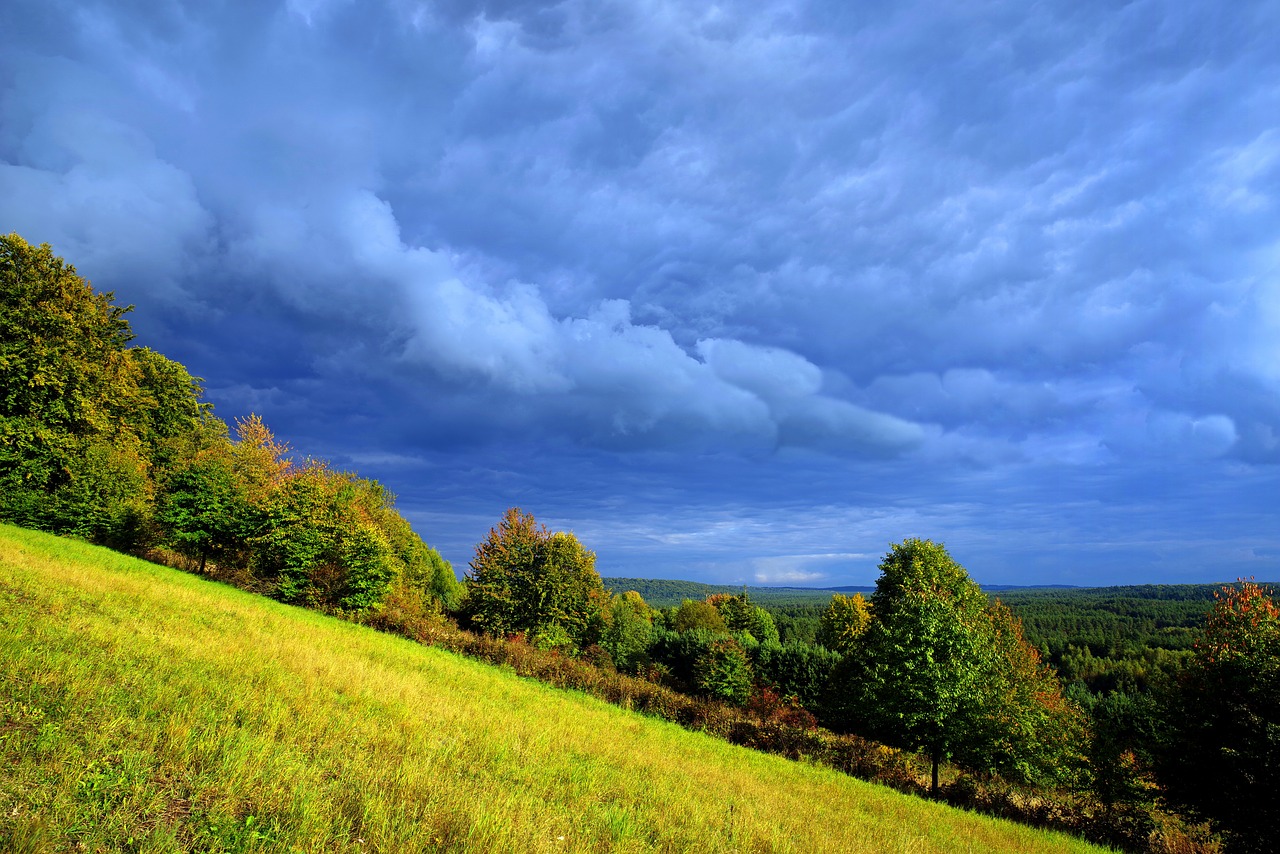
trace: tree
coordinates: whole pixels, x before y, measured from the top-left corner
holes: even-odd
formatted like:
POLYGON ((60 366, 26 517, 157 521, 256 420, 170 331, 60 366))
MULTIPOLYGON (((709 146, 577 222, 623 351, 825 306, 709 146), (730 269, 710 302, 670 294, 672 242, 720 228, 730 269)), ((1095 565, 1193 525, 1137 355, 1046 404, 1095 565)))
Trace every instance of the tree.
POLYGON ((676 611, 671 623, 672 629, 678 633, 682 633, 699 630, 719 634, 729 634, 729 628, 719 610, 710 602, 686 599, 676 611))
POLYGON ((133 336, 125 315, 131 308, 113 305, 113 294, 97 292, 46 245, 32 247, 15 233, 0 238, 0 519, 27 526, 103 540, 117 540, 124 518, 145 510, 151 488, 138 423, 145 415, 138 363, 124 349, 133 336))
POLYGON ((869 607, 861 593, 855 593, 852 597, 839 593, 834 593, 820 620, 816 640, 827 649, 844 654, 853 649, 857 641, 869 626, 871 618, 869 607))
POLYGON ((740 706, 745 705, 751 694, 753 678, 752 669, 746 652, 738 641, 731 637, 715 638, 694 661, 693 672, 697 689, 706 696, 740 706))
POLYGON ((167 464, 170 443, 195 428, 206 407, 199 402, 200 387, 183 367, 145 348, 128 348, 133 336, 126 315, 132 308, 115 305, 112 292, 97 292, 46 245, 34 247, 15 234, 0 237, 0 519, 124 547, 138 545, 147 530, 157 468, 167 464))
POLYGON ((1079 758, 1084 728, 1078 710, 1066 701, 1034 649, 1026 643, 1015 617, 1001 605, 988 606, 987 597, 942 545, 928 540, 911 539, 893 546, 880 565, 881 574, 871 601, 871 619, 846 661, 845 674, 852 697, 845 710, 852 724, 871 736, 895 745, 926 751, 932 764, 931 790, 937 793, 939 761, 950 756, 970 768, 1031 780, 1053 778, 1079 758))
POLYGON ((533 516, 511 507, 478 547, 466 578, 466 614, 475 625, 492 634, 503 635, 521 632, 544 639, 544 645, 558 646, 562 640, 579 650, 596 641, 603 627, 602 612, 608 597, 595 567, 595 554, 585 549, 572 533, 550 532, 543 526, 539 526, 533 516))
POLYGON ((714 606, 720 613, 730 632, 749 635, 751 640, 759 644, 779 642, 779 633, 772 616, 764 609, 755 605, 751 601, 748 593, 744 590, 740 595, 713 594, 705 600, 714 606))
POLYGON ((981 636, 985 621, 986 598, 960 565, 953 560, 942 545, 928 540, 912 539, 893 546, 880 565, 881 574, 871 601, 874 616, 858 650, 863 672, 853 687, 863 695, 856 705, 868 734, 887 742, 926 751, 932 762, 932 791, 937 793, 939 762, 965 746, 973 717, 971 705, 987 663, 981 636))
POLYGON ((1270 589, 1243 581, 1218 593, 1191 661, 1171 699, 1170 736, 1159 760, 1159 775, 1171 799, 1193 814, 1208 819, 1226 833, 1233 851, 1273 851, 1280 808, 1274 794, 1280 786, 1280 610, 1270 589))
POLYGON ((610 604, 608 620, 599 644, 609 653, 618 670, 632 674, 645 662, 653 633, 653 612, 637 591, 628 591, 623 594, 614 596, 610 604))
POLYGON ((1025 639, 1020 621, 998 599, 985 608, 990 627, 985 627, 983 643, 989 645, 989 652, 984 658, 986 665, 976 689, 973 720, 965 743, 953 755, 957 762, 973 770, 1000 774, 1009 779, 1040 784, 1068 783, 1085 765, 1086 737, 1085 717, 1079 708, 1064 697, 1059 680, 1042 660, 1039 651, 1025 639))
POLYGON ((164 480, 157 502, 155 517, 171 544, 180 552, 199 561, 199 572, 204 573, 210 558, 221 565, 223 557, 243 549, 245 533, 243 518, 245 514, 244 495, 231 458, 229 443, 223 442, 201 453, 168 473, 164 480))

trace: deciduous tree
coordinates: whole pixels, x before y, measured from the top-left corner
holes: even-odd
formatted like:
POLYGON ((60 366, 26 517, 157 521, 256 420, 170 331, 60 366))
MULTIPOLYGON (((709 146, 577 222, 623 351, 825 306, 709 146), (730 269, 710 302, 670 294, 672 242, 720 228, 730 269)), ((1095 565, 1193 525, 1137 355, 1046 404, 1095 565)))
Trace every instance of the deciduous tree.
POLYGON ((1223 589, 1210 612, 1192 662, 1172 698, 1171 737, 1160 764, 1161 777, 1171 798, 1194 814, 1211 820, 1228 834, 1232 850, 1259 852, 1274 850, 1280 805, 1275 793, 1280 790, 1280 610, 1270 589, 1243 580, 1237 586, 1223 589))
POLYGON ((1004 606, 988 607, 987 597, 942 545, 928 540, 911 539, 892 547, 880 566, 882 572, 871 601, 872 619, 848 657, 844 672, 852 697, 845 710, 853 726, 891 744, 926 751, 932 762, 932 791, 938 789, 938 767, 941 760, 952 756, 973 769, 999 771, 1019 779, 1050 779, 1080 759, 1083 733, 1079 712, 1065 700, 1035 651, 1022 636, 1020 626, 1004 606))
POLYGON ((868 604, 860 592, 850 597, 840 593, 834 593, 820 620, 816 640, 827 649, 844 654, 850 651, 870 624, 871 616, 868 604))
POLYGON ((552 532, 537 524, 533 516, 511 507, 478 547, 466 578, 466 612, 473 623, 488 632, 500 635, 524 632, 531 636, 542 636, 551 646, 564 637, 578 650, 597 641, 603 626, 602 612, 608 597, 595 567, 595 554, 585 548, 572 533, 552 532))

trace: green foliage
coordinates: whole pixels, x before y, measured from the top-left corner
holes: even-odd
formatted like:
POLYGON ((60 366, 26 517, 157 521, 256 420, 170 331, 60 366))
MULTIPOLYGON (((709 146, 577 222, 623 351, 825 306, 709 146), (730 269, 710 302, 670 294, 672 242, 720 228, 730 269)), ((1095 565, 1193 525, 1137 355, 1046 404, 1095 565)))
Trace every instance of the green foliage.
POLYGON ((717 638, 710 643, 694 663, 693 673, 697 689, 703 695, 739 706, 745 705, 750 696, 753 682, 751 665, 743 647, 734 638, 717 638))
POLYGON ((757 682, 773 686, 781 696, 796 696, 804 708, 818 715, 820 719, 826 716, 827 695, 833 672, 841 656, 821 646, 796 643, 783 644, 763 643, 750 652, 757 682))
POLYGON ((164 423, 172 409, 198 410, 199 389, 184 370, 180 379, 161 356, 125 349, 133 336, 125 317, 130 308, 113 305, 111 293, 98 293, 46 245, 34 248, 15 234, 0 237, 0 520, 127 546, 145 530, 152 489, 150 465, 161 432, 177 430, 164 423))
POLYGON ((1162 727, 1163 711, 1157 705, 1156 699, 1149 693, 1131 695, 1117 692, 1092 700, 1089 763, 1092 776, 1092 789, 1107 808, 1148 807, 1154 803, 1159 795, 1154 769, 1154 753, 1162 727))
POLYGON ((729 631, 737 635, 749 635, 751 641, 758 643, 779 643, 779 633, 772 617, 767 611, 752 602, 746 590, 737 595, 715 594, 706 598, 720 613, 729 631))
POLYGON ((1172 698, 1170 739, 1161 761, 1161 776, 1171 798, 1198 815, 1209 819, 1228 834, 1232 850, 1263 852, 1273 850, 1280 809, 1275 794, 1280 787, 1280 610, 1270 589, 1244 581, 1222 591, 1210 612, 1194 658, 1172 698))
POLYGON ((955 754, 958 761, 970 769, 1003 775, 1006 779, 1044 784, 1061 784, 1074 782, 1085 766, 1086 730, 1084 713, 1074 703, 1067 701, 1053 672, 1041 661, 1039 652, 1026 641, 1019 620, 998 600, 988 607, 990 656, 978 686, 976 715, 966 746, 955 754))
POLYGON ((881 564, 882 573, 871 602, 872 619, 842 672, 850 697, 845 709, 852 726, 891 743, 928 752, 933 764, 933 790, 937 791, 937 767, 941 759, 954 756, 967 766, 984 771, 1000 771, 1017 779, 1040 780, 1068 775, 1082 749, 1083 723, 1078 711, 1067 701, 1008 610, 998 605, 988 608, 986 596, 941 544, 912 538, 892 548, 881 564))
POLYGON ((981 637, 986 600, 980 589, 940 545, 927 540, 911 539, 894 546, 880 565, 881 573, 872 602, 874 617, 858 649, 861 670, 850 689, 857 693, 855 726, 884 741, 929 752, 936 773, 938 762, 965 747, 971 735, 972 705, 986 666, 988 652, 981 637))
POLYGON ((202 421, 211 411, 211 405, 199 402, 202 391, 197 380, 190 375, 185 367, 146 347, 137 347, 125 351, 137 367, 141 417, 138 424, 138 435, 148 448, 151 458, 163 462, 170 442, 190 435, 200 430, 202 421))
POLYGON ((1149 691, 1175 676, 1190 660, 1192 646, 1204 623, 1205 612, 1216 588, 1212 585, 1143 585, 1122 587, 1072 589, 1020 590, 1001 593, 1001 599, 1017 614, 1025 628, 1027 638, 1057 670, 1064 684, 1080 681, 1093 693, 1149 691))
POLYGON ((817 642, 829 649, 843 654, 849 652, 869 626, 871 618, 869 606, 861 593, 855 593, 852 597, 839 593, 832 595, 829 605, 822 615, 816 637, 817 642))
POLYGON ((243 549, 247 527, 245 498, 230 451, 230 442, 222 441, 181 463, 165 477, 157 502, 155 519, 165 532, 171 544, 180 552, 199 560, 199 569, 203 573, 210 558, 219 563, 236 563, 235 553, 243 549))
POLYGON ((719 610, 712 603, 704 601, 685 600, 674 614, 671 623, 673 630, 679 633, 694 631, 702 631, 720 634, 728 634, 730 630, 719 610))
POLYGON ((634 673, 648 660, 648 651, 653 635, 653 612, 637 591, 629 591, 621 595, 614 595, 610 603, 607 622, 599 644, 607 651, 618 670, 628 673, 634 673))
POLYGON ((565 635, 578 650, 597 641, 603 626, 603 608, 607 597, 594 566, 595 554, 585 549, 573 534, 549 531, 543 526, 538 526, 533 516, 512 507, 478 547, 466 579, 466 614, 475 625, 492 634, 503 635, 525 632, 531 637, 558 638, 565 635))

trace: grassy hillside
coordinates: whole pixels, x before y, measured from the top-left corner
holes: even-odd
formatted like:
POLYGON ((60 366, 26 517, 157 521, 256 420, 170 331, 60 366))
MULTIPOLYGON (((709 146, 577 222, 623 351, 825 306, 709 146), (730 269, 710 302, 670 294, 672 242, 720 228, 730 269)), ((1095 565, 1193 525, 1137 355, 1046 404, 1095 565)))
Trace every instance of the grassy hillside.
POLYGON ((520 679, 510 673, 72 541, 0 525, 0 851, 30 851, 833 851, 1094 850, 1077 841, 911 798, 827 770, 755 753, 580 696, 520 679))

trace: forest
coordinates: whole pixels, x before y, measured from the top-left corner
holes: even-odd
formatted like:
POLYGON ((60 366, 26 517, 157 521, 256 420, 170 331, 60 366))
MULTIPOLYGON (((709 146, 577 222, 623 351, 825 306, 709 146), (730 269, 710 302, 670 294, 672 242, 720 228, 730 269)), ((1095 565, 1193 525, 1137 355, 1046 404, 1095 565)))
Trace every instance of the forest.
POLYGON ((1129 850, 1271 850, 1280 762, 1280 609, 1270 588, 1247 581, 1221 586, 983 591, 940 542, 911 537, 887 550, 874 590, 723 589, 679 581, 601 578, 594 553, 571 533, 549 530, 521 508, 510 508, 479 544, 463 578, 405 522, 386 487, 288 447, 253 413, 226 424, 203 399, 200 384, 185 367, 133 342, 127 312, 45 247, 10 235, 0 238, 0 521, 102 544, 289 603, 501 662, 532 656, 550 681, 579 670, 630 704, 639 696, 684 724, 725 714, 726 731, 794 757, 816 755, 814 732, 861 740, 918 755, 927 771, 921 794, 1059 827, 1129 850), (1007 784, 1034 795, 997 801, 989 793, 1007 784))

